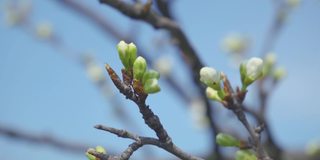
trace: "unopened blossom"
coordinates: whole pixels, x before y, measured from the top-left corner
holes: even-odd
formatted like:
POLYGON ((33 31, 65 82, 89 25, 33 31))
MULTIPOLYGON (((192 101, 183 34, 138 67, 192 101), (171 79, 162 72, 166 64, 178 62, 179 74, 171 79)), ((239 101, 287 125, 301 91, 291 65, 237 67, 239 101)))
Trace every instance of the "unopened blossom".
POLYGON ((214 68, 208 67, 203 67, 200 71, 200 81, 207 85, 208 86, 212 87, 216 89, 220 89, 220 82, 221 78, 220 76, 220 72, 216 71, 214 68))
POLYGON ((253 80, 255 80, 261 76, 263 69, 263 60, 260 58, 254 57, 250 59, 249 59, 247 63, 246 64, 246 73, 247 77, 248 77, 253 80))

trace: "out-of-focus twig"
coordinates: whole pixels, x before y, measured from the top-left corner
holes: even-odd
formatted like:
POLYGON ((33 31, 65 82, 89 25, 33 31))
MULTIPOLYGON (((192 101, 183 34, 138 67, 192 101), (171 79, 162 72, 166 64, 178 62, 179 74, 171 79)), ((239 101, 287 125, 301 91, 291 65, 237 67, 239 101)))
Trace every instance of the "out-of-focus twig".
POLYGON ((44 144, 61 150, 65 150, 77 153, 82 153, 87 149, 89 145, 84 144, 76 142, 72 142, 65 140, 60 139, 56 137, 48 135, 49 134, 33 134, 13 127, 9 127, 2 125, 0 125, 0 134, 7 137, 12 139, 21 140, 36 144, 44 144))

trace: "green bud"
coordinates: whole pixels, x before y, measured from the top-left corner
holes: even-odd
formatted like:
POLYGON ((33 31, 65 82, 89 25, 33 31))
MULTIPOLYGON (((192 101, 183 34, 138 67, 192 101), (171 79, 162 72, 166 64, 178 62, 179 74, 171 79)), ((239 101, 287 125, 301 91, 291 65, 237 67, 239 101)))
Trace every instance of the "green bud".
POLYGON ((133 64, 137 57, 137 50, 136 46, 132 43, 128 44, 126 42, 122 41, 120 41, 117 46, 118 51, 120 59, 122 62, 122 63, 126 69, 131 69, 133 66, 133 64))
POLYGON ((160 78, 160 74, 156 71, 154 70, 150 70, 146 71, 143 75, 142 82, 142 84, 145 84, 147 80, 152 79, 159 79, 160 78))
POLYGON ((281 67, 277 68, 276 68, 273 73, 273 76, 276 81, 278 81, 285 77, 286 75, 287 74, 285 69, 281 67))
POLYGON ((239 150, 237 152, 236 151, 235 160, 257 160, 257 158, 253 153, 248 150, 239 150))
POLYGON ((119 57, 121 61, 125 68, 129 68, 129 58, 131 58, 127 55, 128 45, 126 42, 122 41, 120 41, 117 46, 118 54, 119 52, 119 57))
POLYGON ((129 63, 130 68, 132 67, 137 57, 137 48, 134 43, 130 43, 128 46, 127 51, 127 53, 129 57, 128 63, 129 63))
POLYGON ((133 71, 134 79, 138 80, 142 80, 142 78, 144 74, 145 73, 147 68, 147 64, 145 59, 143 57, 139 56, 135 61, 133 65, 133 71))
POLYGON ((106 151, 104 147, 100 146, 96 146, 96 152, 104 154, 106 154, 106 151))
POLYGON ((144 88, 144 92, 149 94, 156 93, 160 91, 160 88, 158 84, 158 80, 155 78, 151 78, 153 79, 148 79, 145 83, 143 87, 144 88))
POLYGON ((232 147, 238 147, 240 145, 240 141, 234 137, 230 135, 222 133, 220 133, 216 136, 216 140, 217 144, 221 145, 219 146, 232 147))
POLYGON ((95 156, 90 154, 89 152, 94 151, 96 150, 92 148, 89 148, 86 153, 85 153, 88 159, 91 160, 96 160, 96 157, 95 156))
POLYGON ((223 98, 223 97, 220 96, 222 95, 218 93, 220 92, 210 87, 207 87, 206 90, 206 95, 209 99, 221 102, 223 98))

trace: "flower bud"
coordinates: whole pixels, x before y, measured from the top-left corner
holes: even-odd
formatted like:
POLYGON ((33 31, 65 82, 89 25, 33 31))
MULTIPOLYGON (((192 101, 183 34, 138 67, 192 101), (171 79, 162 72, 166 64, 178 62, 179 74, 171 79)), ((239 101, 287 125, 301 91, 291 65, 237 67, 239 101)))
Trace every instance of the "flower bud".
POLYGON ((126 42, 122 41, 120 41, 117 46, 118 51, 120 59, 121 60, 123 64, 126 69, 131 69, 133 66, 133 64, 137 57, 137 50, 136 46, 132 43, 128 44, 126 42))
POLYGON ((262 74, 263 64, 263 60, 259 58, 254 57, 250 59, 249 60, 246 65, 246 69, 247 77, 253 80, 255 80, 259 78, 262 74))
POLYGON ((234 53, 241 53, 245 52, 248 48, 249 46, 249 42, 248 38, 242 35, 238 34, 230 34, 223 40, 222 45, 223 49, 225 52, 234 53))
POLYGON ((133 64, 135 61, 137 57, 137 48, 135 44, 134 43, 130 43, 128 46, 127 50, 127 54, 129 57, 129 61, 128 61, 130 68, 134 65, 133 64))
POLYGON ((306 150, 306 154, 313 157, 319 157, 320 155, 320 145, 319 140, 312 140, 311 142, 307 143, 306 150))
POLYGON ((11 26, 21 25, 23 23, 28 19, 32 10, 32 5, 31 1, 24 1, 18 0, 20 1, 6 1, 3 6, 5 19, 8 25, 11 26))
POLYGON ((301 0, 287 0, 287 5, 292 8, 294 8, 298 7, 301 2, 301 0))
POLYGON ((276 55, 274 53, 270 52, 271 53, 268 53, 264 59, 264 67, 263 69, 264 75, 269 75, 276 62, 276 55))
POLYGON ((38 37, 44 39, 48 39, 52 37, 53 33, 53 29, 51 25, 52 24, 46 23, 41 23, 37 25, 36 28, 36 33, 38 37))
POLYGON ((206 90, 206 95, 209 99, 214 100, 221 102, 223 98, 222 96, 221 98, 217 90, 214 89, 210 87, 207 87, 206 90))
POLYGON ((135 61, 133 65, 133 71, 134 79, 138 80, 142 80, 142 78, 144 74, 145 73, 147 68, 147 64, 145 59, 143 57, 139 56, 135 61))
POLYGON ((96 146, 95 150, 96 148, 96 152, 103 154, 106 154, 106 151, 104 147, 100 146, 96 146))
POLYGON ((156 70, 160 72, 161 75, 169 75, 171 73, 172 69, 172 60, 168 57, 165 56, 158 58, 153 65, 153 66, 156 70))
POLYGON ((160 78, 160 74, 156 71, 154 70, 150 70, 146 71, 143 75, 142 82, 142 84, 145 84, 147 80, 152 79, 159 79, 160 78))
POLYGON ((128 44, 126 42, 122 41, 120 41, 117 46, 118 51, 120 60, 121 60, 123 65, 124 65, 125 68, 129 68, 129 56, 127 54, 128 44))
POLYGON ((88 159, 91 160, 96 160, 96 157, 95 156, 90 154, 89 152, 95 151, 95 149, 91 148, 89 148, 86 153, 85 153, 88 159))
POLYGON ((273 73, 273 76, 276 81, 278 81, 285 77, 287 73, 285 69, 281 67, 279 67, 275 69, 273 73))
POLYGON ((248 150, 238 150, 236 153, 235 160, 257 160, 257 158, 253 153, 248 150))
POLYGON ((203 67, 200 71, 200 81, 208 86, 213 88, 217 90, 220 90, 221 89, 220 82, 221 78, 220 76, 220 72, 217 71, 213 68, 207 67, 203 67))
POLYGON ((220 145, 220 146, 231 147, 236 147, 240 145, 240 141, 234 137, 230 135, 222 133, 219 133, 216 137, 216 143, 220 145))
POLYGON ((243 85, 242 89, 245 90, 247 86, 248 86, 254 82, 256 80, 263 76, 263 60, 259 58, 254 57, 245 62, 240 65, 240 69, 241 79, 243 85))
POLYGON ((148 79, 145 83, 143 87, 145 93, 152 94, 152 93, 156 93, 160 91, 160 88, 158 84, 158 80, 154 78, 152 79, 148 79))

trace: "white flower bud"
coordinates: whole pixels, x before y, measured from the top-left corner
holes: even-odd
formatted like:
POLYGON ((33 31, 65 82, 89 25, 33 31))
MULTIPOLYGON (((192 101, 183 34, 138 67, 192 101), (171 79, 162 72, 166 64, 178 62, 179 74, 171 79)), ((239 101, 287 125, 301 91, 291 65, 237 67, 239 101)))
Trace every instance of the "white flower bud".
POLYGON ((249 78, 254 81, 255 80, 259 78, 262 74, 263 68, 263 60, 260 58, 254 57, 250 59, 249 59, 247 63, 246 64, 246 76, 249 78))
POLYGON ((220 89, 220 82, 221 78, 220 76, 220 72, 217 71, 213 68, 207 67, 203 67, 200 71, 200 81, 207 85, 208 86, 212 87, 218 90, 220 89))
POLYGON ((208 87, 206 89, 206 94, 209 99, 214 100, 221 102, 222 100, 223 99, 219 96, 218 91, 213 89, 214 88, 208 87))
POLYGON ((263 76, 263 71, 264 67, 263 60, 260 58, 252 57, 254 58, 252 58, 245 62, 241 63, 240 67, 240 71, 242 86, 242 90, 245 91, 247 87, 251 84, 256 80, 263 76))

